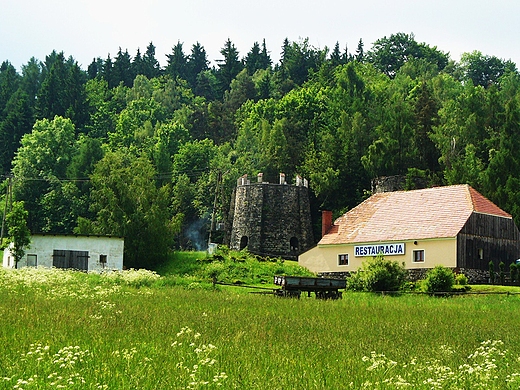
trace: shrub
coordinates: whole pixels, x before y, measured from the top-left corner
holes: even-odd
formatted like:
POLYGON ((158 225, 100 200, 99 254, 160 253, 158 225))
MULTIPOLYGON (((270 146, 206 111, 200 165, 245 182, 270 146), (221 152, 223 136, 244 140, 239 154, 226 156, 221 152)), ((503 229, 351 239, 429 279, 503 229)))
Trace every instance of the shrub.
POLYGON ((462 273, 460 273, 455 276, 455 283, 456 285, 465 286, 468 284, 468 278, 462 273))
POLYGON ((499 264, 499 276, 500 284, 502 284, 502 286, 505 282, 505 264, 502 260, 499 264))
POLYGON ((364 291, 364 283, 362 275, 362 271, 357 272, 353 273, 346 279, 346 289, 352 291, 364 291))
POLYGON ((425 291, 431 294, 435 293, 444 292, 451 292, 453 288, 455 281, 455 277, 451 269, 448 268, 441 265, 439 265, 432 269, 427 272, 426 277, 423 284, 425 291))
MULTIPOLYGON (((406 272, 403 266, 395 261, 386 260, 381 254, 365 262, 364 262, 361 272, 358 272, 356 277, 360 278, 364 291, 397 291, 401 289, 406 279, 406 272)), ((359 280, 353 279, 350 283, 353 287, 356 286, 359 288, 359 280)))
POLYGON ((516 282, 518 279, 518 268, 517 264, 513 262, 513 263, 510 264, 510 277, 512 282, 516 282))
POLYGON ((494 264, 493 261, 490 261, 488 266, 489 270, 489 280, 491 284, 494 284, 495 280, 494 264))

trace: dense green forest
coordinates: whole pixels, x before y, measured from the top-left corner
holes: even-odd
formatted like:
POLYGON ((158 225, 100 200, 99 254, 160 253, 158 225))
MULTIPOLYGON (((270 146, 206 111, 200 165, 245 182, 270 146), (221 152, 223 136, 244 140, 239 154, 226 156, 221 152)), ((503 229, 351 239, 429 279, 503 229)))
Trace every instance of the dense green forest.
POLYGON ((249 52, 242 56, 229 38, 224 44, 217 65, 211 66, 203 46, 198 43, 187 49, 179 41, 168 56, 166 66, 160 67, 153 43, 133 56, 120 48, 115 57, 96 58, 83 70, 74 59, 54 50, 42 61, 32 58, 18 70, 7 60, 0 65, 0 173, 4 177, 2 192, 6 197, 2 205, 10 216, 23 203, 28 228, 33 232, 125 235, 125 262, 128 267, 153 267, 164 259, 170 248, 189 248, 206 243, 210 216, 214 208, 219 222, 226 222, 231 194, 239 176, 261 173, 272 182, 281 171, 291 178, 298 174, 310 181, 312 210, 316 220, 321 209, 330 209, 338 216, 367 197, 372 178, 397 174, 423 177, 433 185, 468 183, 520 220, 520 77, 515 63, 475 51, 464 54, 458 63, 436 47, 417 42, 412 34, 397 33, 377 40, 368 50, 361 39, 353 52, 336 44, 333 49, 312 47, 306 39, 283 42, 279 62, 274 64, 265 43, 254 43, 249 52))

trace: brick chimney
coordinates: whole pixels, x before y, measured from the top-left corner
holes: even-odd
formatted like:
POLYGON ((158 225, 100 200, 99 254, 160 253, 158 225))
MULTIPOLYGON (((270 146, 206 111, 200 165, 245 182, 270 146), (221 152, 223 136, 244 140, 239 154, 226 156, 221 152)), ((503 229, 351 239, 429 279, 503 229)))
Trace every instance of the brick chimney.
POLYGON ((327 210, 323 210, 322 213, 322 237, 328 232, 333 225, 332 216, 332 211, 327 210))

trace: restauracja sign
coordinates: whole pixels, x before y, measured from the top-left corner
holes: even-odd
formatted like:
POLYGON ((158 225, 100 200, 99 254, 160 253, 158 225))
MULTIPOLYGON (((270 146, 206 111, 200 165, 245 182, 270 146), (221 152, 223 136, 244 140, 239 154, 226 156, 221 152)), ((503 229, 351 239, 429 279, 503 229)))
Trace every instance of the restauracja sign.
POLYGON ((387 244, 384 243, 380 244, 370 245, 354 246, 354 254, 356 257, 371 256, 376 256, 380 254, 387 256, 390 255, 405 255, 405 243, 395 243, 387 244))

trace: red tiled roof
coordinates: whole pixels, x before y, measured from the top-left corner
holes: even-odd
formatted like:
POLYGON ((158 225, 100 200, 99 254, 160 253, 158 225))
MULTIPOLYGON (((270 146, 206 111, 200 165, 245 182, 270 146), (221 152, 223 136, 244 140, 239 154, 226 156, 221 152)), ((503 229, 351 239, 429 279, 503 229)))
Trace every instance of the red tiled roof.
POLYGON ((475 190, 471 187, 468 186, 475 212, 500 216, 508 218, 511 218, 511 215, 501 209, 496 205, 475 190))
POLYGON ((333 226, 325 236, 320 240, 319 244, 336 244, 402 240, 455 237, 460 231, 473 212, 489 214, 510 219, 511 215, 501 209, 468 185, 452 185, 454 186, 438 187, 419 190, 381 193, 375 194, 336 220, 333 226))

